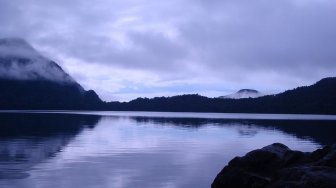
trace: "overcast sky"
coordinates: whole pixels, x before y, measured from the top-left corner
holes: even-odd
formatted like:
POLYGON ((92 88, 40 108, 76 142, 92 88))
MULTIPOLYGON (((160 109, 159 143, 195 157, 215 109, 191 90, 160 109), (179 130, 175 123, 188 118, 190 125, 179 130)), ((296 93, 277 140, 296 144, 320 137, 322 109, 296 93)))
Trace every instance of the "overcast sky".
POLYGON ((242 88, 256 89, 264 93, 275 93, 302 85, 308 85, 326 76, 335 76, 336 70, 336 0, 171 0, 167 1, 149 0, 22 0, 0 0, 0 37, 20 37, 25 39, 44 55, 56 61, 82 85, 87 89, 94 89, 105 100, 129 100, 140 96, 144 97, 165 96, 186 93, 197 93, 209 96, 216 96, 228 94, 242 88))

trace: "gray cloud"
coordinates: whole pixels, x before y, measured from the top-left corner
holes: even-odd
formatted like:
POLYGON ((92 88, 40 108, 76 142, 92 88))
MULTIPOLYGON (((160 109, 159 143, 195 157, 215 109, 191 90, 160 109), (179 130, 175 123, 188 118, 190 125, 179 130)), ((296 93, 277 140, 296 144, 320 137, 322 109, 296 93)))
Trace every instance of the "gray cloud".
MULTIPOLYGON (((113 1, 101 0, 91 1, 78 0, 70 1, 14 0, 0 2, 0 26, 0 37, 17 36, 25 38, 48 56, 58 59, 62 65, 72 73, 77 75, 83 85, 93 86, 88 83, 87 69, 93 65, 107 66, 120 72, 137 71, 137 74, 152 75, 153 92, 162 90, 158 85, 170 82, 166 92, 172 92, 171 88, 192 85, 190 92, 195 91, 195 87, 204 88, 208 85, 218 84, 217 88, 210 87, 216 91, 235 89, 250 87, 276 92, 300 85, 310 84, 323 77, 334 75, 336 55, 336 2, 331 0, 272 0, 268 1, 262 0, 251 1, 247 0, 177 0, 167 1, 141 0, 113 1), (70 62, 75 59, 80 66, 77 70, 70 62)), ((149 82, 148 77, 141 76, 147 80, 129 80, 129 76, 116 80, 111 73, 110 82, 121 84, 126 80, 139 88, 139 94, 148 89, 148 85, 142 86, 139 82, 149 82)), ((91 83, 100 81, 91 79, 91 83)), ((102 85, 103 89, 110 85, 102 85)))
MULTIPOLYGON (((182 28, 182 32, 187 40, 195 46, 199 46, 198 50, 203 48, 204 59, 210 64, 230 66, 248 66, 248 68, 279 70, 279 68, 287 70, 292 69, 296 70, 301 66, 307 66, 306 70, 317 67, 328 69, 335 64, 336 56, 334 52, 336 48, 334 41, 335 37, 336 26, 332 23, 336 21, 335 13, 336 9, 333 2, 317 2, 313 3, 309 1, 301 5, 297 5, 291 1, 279 1, 276 3, 272 1, 251 1, 248 3, 233 3, 234 5, 223 7, 222 12, 229 12, 235 10, 229 16, 226 14, 218 15, 215 13, 216 17, 211 20, 211 15, 206 19, 199 18, 182 28)), ((208 12, 207 8, 204 13, 208 12)))

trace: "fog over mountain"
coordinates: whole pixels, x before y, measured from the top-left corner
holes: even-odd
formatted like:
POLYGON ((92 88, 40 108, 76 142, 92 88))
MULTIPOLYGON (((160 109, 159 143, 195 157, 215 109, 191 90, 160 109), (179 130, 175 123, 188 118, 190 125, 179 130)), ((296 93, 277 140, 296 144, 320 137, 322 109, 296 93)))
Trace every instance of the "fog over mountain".
POLYGON ((230 99, 234 99, 251 98, 255 98, 263 96, 263 94, 256 90, 252 89, 242 89, 240 90, 235 93, 229 95, 223 96, 218 97, 221 98, 226 99, 224 98, 230 99))
POLYGON ((7 38, 5 39, 0 39, 0 78, 14 79, 21 80, 33 80, 42 79, 54 81, 59 82, 75 82, 68 74, 64 72, 60 66, 53 62, 40 55, 37 51, 24 40, 19 38, 7 38))
POLYGON ((86 90, 68 74, 55 62, 44 57, 26 42, 25 40, 16 38, 8 38, 0 40, 0 109, 89 109, 98 108, 102 103, 101 99, 98 96, 93 90, 86 90))

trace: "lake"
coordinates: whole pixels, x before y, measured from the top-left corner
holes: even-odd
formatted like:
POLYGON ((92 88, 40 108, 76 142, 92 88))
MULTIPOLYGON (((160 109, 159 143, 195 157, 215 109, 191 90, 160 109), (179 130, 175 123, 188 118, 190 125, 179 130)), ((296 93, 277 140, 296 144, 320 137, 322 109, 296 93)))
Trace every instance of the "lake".
POLYGON ((227 114, 205 113, 172 113, 150 112, 92 112, 70 111, 0 111, 0 188, 12 187, 43 188, 93 187, 108 188, 134 187, 145 188, 180 188, 184 187, 201 188, 209 187, 217 174, 234 156, 241 156, 252 150, 277 142, 284 143, 292 149, 306 151, 311 151, 336 141, 336 116, 306 115, 227 114))

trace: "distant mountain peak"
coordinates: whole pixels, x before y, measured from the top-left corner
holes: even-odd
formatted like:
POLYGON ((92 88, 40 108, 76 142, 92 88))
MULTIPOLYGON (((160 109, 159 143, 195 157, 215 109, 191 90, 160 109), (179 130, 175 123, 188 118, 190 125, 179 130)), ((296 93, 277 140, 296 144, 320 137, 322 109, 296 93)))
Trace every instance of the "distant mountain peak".
POLYGON ((228 95, 219 97, 220 98, 234 99, 251 98, 256 98, 262 96, 262 95, 259 91, 252 89, 240 89, 239 91, 233 94, 228 95))

